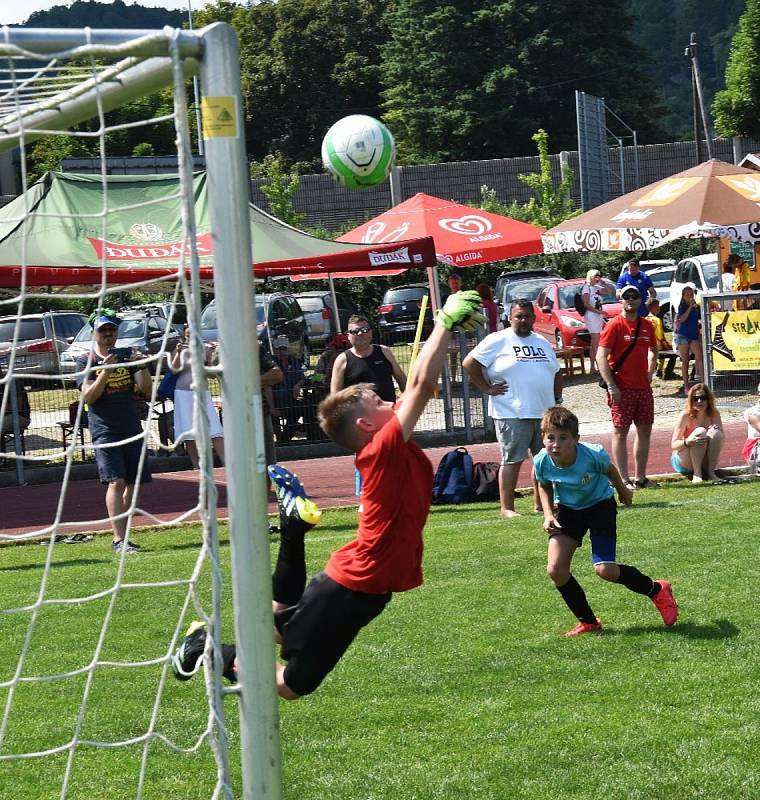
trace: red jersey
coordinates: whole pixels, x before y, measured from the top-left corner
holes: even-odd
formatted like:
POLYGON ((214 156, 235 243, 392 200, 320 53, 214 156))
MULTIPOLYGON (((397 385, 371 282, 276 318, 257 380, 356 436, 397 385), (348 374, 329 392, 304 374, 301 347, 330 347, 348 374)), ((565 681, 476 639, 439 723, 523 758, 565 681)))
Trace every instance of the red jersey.
MULTIPOLYGON (((648 378, 648 352, 657 344, 653 325, 646 318, 640 318, 641 322, 636 344, 626 358, 620 370, 615 372, 615 382, 620 389, 643 390, 651 388, 648 378)), ((618 363, 635 335, 638 320, 629 321, 621 313, 603 328, 599 344, 609 350, 608 358, 611 366, 618 363)))
POLYGON ((394 416, 357 455, 356 464, 362 478, 362 506, 357 537, 331 555, 325 569, 327 575, 341 585, 352 590, 375 594, 410 590, 422 584, 423 529, 431 506, 433 474, 432 463, 413 440, 405 442, 400 424, 394 416))

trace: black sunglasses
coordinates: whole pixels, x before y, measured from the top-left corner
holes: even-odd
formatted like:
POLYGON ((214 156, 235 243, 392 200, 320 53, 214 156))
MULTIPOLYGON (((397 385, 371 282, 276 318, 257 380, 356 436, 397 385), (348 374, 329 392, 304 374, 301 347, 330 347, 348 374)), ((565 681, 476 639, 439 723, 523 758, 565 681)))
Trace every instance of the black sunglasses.
POLYGON ((693 398, 695 402, 706 402, 707 398, 705 395, 694 395, 693 398))
POLYGON ((353 335, 365 334, 370 331, 370 327, 359 327, 361 328, 348 329, 347 333, 353 335))

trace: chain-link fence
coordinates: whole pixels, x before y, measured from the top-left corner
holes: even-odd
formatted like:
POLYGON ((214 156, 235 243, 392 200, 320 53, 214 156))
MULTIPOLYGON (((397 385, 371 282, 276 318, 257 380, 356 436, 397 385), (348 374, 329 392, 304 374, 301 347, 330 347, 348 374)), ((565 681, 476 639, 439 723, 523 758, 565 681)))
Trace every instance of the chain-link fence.
POLYGON ((702 295, 703 340, 706 382, 717 396, 733 396, 754 395, 760 378, 760 291, 748 291, 739 293, 723 293, 715 295, 702 295))
MULTIPOLYGON (((81 395, 73 384, 51 379, 26 380, 22 377, 14 375, 3 378, 2 390, 6 397, 0 444, 0 469, 6 472, 16 470, 18 482, 22 482, 31 470, 63 463, 66 449, 75 446, 74 459, 76 463, 94 462, 95 458, 88 427, 86 408, 77 421, 81 395), (23 462, 12 457, 13 453, 34 458, 23 462)), ((475 337, 459 333, 453 338, 437 396, 429 403, 416 428, 417 432, 453 434, 460 440, 471 441, 483 433, 484 426, 489 424, 482 395, 467 381, 462 379, 462 359, 476 343, 475 337)), ((328 441, 317 424, 317 406, 329 391, 330 372, 315 360, 308 369, 300 373, 298 390, 294 392, 286 380, 285 390, 270 400, 276 445, 287 450, 294 447, 305 448, 302 455, 309 455, 309 446, 328 441)), ((144 425, 150 429, 149 450, 156 458, 185 453, 183 447, 174 445, 173 404, 171 400, 159 398, 154 404, 136 396, 135 401, 144 425)), ((409 371, 413 345, 402 332, 385 339, 406 375, 409 371)), ((218 380, 212 379, 209 386, 215 405, 222 412, 218 380)))

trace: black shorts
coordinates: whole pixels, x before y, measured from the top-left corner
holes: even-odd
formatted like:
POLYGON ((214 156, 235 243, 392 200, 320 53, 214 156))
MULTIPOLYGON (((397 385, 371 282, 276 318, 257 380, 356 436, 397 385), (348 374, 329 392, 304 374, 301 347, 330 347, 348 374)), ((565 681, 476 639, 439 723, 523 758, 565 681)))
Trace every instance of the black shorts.
MULTIPOLYGON (((143 444, 142 440, 138 439, 124 444, 108 447, 95 449, 95 454, 99 477, 102 484, 108 484, 117 480, 123 479, 128 486, 136 483, 139 463, 143 444)), ((151 476, 148 457, 146 455, 140 480, 141 483, 151 482, 151 476)), ((97 443, 108 441, 99 439, 97 443)))
POLYGON ((328 577, 323 571, 313 577, 292 614, 281 628, 282 643, 281 656, 287 663, 284 674, 285 684, 298 695, 307 695, 314 691, 335 666, 362 628, 381 613, 391 598, 391 593, 379 594, 370 594, 347 589, 328 577))
POLYGON ((561 527, 561 532, 577 541, 580 548, 586 532, 590 530, 590 535, 593 564, 604 563, 616 563, 616 526, 617 506, 614 498, 608 498, 592 506, 582 509, 573 509, 560 504, 557 519, 561 527))

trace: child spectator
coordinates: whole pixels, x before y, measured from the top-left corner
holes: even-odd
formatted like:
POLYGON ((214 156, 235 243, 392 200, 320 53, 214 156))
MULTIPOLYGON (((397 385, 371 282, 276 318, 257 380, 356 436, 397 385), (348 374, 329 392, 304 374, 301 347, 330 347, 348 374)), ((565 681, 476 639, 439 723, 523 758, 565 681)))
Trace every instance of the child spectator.
POLYGON ((633 592, 649 597, 660 613, 666 626, 674 625, 678 617, 678 609, 669 582, 653 580, 634 567, 616 562, 616 508, 614 490, 624 505, 632 505, 633 494, 601 445, 580 443, 578 418, 563 406, 554 406, 544 414, 541 426, 544 448, 533 460, 544 517, 544 528, 549 536, 547 572, 570 610, 580 621, 565 634, 572 637, 602 629, 601 621, 593 612, 582 588, 570 571, 571 560, 586 533, 590 532, 592 564, 597 575, 607 581, 621 584, 633 592))
POLYGON ((715 398, 710 389, 703 383, 698 383, 690 389, 684 407, 676 421, 671 441, 672 453, 671 463, 676 472, 687 477, 691 477, 693 483, 717 479, 715 471, 724 442, 724 437, 721 417, 715 405, 715 398))

